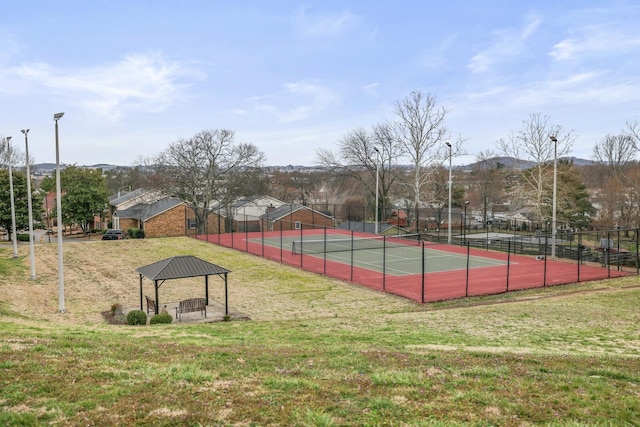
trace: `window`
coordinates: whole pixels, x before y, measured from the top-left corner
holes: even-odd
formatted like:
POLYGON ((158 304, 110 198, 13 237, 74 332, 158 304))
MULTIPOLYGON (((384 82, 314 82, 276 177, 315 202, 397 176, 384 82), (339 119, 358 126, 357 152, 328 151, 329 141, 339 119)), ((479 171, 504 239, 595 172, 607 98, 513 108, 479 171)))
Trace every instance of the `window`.
POLYGON ((295 221, 295 229, 297 230, 301 229, 301 221, 295 221))
POLYGON ((193 219, 189 218, 188 221, 188 228, 191 229, 196 229, 196 219, 193 219))

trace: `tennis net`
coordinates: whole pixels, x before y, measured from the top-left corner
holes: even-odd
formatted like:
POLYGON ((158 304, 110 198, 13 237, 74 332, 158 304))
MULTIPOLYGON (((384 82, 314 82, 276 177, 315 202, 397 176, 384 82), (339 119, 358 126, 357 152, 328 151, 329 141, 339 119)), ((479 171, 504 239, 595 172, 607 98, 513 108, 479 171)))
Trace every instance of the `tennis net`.
POLYGON ((292 251, 293 255, 326 253, 359 250, 376 250, 398 248, 405 248, 408 246, 418 246, 420 242, 418 234, 405 234, 407 235, 387 236, 357 237, 338 239, 321 239, 297 240, 292 242, 292 251))

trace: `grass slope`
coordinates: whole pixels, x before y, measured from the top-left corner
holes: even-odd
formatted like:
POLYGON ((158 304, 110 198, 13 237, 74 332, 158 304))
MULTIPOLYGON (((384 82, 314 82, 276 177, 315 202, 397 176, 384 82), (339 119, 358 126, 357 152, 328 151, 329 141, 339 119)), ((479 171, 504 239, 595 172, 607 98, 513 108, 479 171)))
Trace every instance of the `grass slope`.
MULTIPOLYGON (((10 248, 0 248, 0 425, 282 425, 320 426, 357 425, 477 426, 576 425, 637 425, 640 418, 640 291, 637 277, 425 305, 319 276, 187 238, 72 243, 64 244, 66 314, 58 314, 57 246, 44 244, 36 246, 37 280, 29 280, 28 246, 20 246, 20 258, 13 260, 10 248), (174 255, 195 255, 229 269, 229 307, 251 318, 247 321, 129 327, 108 325, 100 314, 115 303, 135 308, 139 297, 137 268, 174 255)), ((161 290, 164 299, 178 300, 202 292, 202 278, 163 283, 161 290)), ((219 281, 210 279, 210 296, 220 302, 224 296, 219 281)))

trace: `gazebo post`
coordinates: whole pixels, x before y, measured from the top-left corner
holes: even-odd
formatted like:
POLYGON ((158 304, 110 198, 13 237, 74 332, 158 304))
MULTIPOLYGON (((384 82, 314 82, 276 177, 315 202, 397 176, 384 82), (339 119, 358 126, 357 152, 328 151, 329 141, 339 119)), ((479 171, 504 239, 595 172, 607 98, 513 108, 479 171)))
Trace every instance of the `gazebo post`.
POLYGON ((224 273, 224 277, 225 293, 225 315, 229 316, 228 315, 228 302, 227 283, 227 273, 224 273))
POLYGON ((142 274, 139 274, 139 278, 140 296, 140 310, 143 311, 143 278, 142 274))
POLYGON ((205 277, 205 291, 206 305, 209 305, 209 285, 208 280, 209 276, 207 274, 205 277))
POLYGON ((155 294, 155 301, 156 299, 155 308, 155 314, 159 314, 159 297, 158 284, 158 280, 154 280, 155 294))

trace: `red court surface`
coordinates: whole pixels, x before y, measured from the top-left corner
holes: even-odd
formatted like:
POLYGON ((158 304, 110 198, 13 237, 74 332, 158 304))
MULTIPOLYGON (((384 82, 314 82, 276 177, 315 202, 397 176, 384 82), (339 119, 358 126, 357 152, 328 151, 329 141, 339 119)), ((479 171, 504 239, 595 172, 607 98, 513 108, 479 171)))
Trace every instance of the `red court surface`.
MULTIPOLYGON (((464 297, 497 294, 511 291, 536 288, 631 275, 636 271, 621 271, 614 266, 603 267, 597 264, 587 264, 563 260, 539 259, 534 256, 517 255, 462 246, 424 244, 432 255, 436 249, 439 255, 432 260, 429 255, 417 257, 416 264, 422 264, 424 273, 399 275, 385 273, 385 261, 370 268, 358 267, 354 262, 332 261, 327 254, 293 255, 291 248, 291 240, 302 237, 301 230, 288 231, 214 234, 197 236, 198 239, 252 254, 309 271, 355 283, 377 290, 402 296, 418 302, 432 302, 464 297), (446 263, 447 253, 453 257, 467 259, 474 258, 499 261, 500 265, 471 268, 463 267, 427 273, 424 264, 432 262, 446 263)), ((305 239, 314 235, 319 239, 352 233, 332 229, 329 234, 324 230, 304 230, 305 239)))

